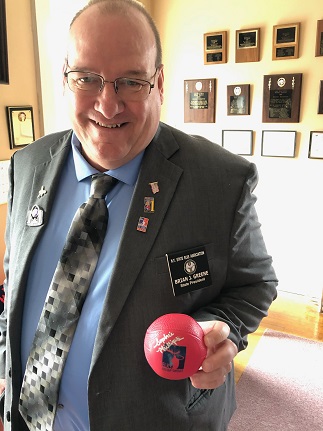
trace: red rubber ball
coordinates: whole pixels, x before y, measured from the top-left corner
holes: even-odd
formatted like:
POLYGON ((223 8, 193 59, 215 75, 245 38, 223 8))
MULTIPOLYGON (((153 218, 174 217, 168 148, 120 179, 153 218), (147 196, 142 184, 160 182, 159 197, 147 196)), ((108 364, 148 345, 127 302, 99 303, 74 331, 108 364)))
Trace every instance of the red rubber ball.
POLYGON ((203 340, 204 333, 200 325, 191 317, 185 314, 174 313, 170 314, 166 314, 156 319, 147 329, 144 341, 144 350, 147 361, 156 374, 164 378, 172 380, 180 380, 191 376, 198 371, 206 355, 207 350, 203 340))

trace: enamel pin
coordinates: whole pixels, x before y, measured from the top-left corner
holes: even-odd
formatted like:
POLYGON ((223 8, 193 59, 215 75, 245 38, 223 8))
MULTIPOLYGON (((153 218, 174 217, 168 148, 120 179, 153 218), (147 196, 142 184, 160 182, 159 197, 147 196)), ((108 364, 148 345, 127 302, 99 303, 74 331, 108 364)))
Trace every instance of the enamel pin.
POLYGON ((154 208, 154 198, 152 197, 145 197, 144 200, 144 212, 147 213, 154 213, 155 209, 154 208))
POLYGON ((152 182, 148 184, 151 186, 152 193, 155 194, 159 192, 159 189, 158 182, 152 182))
POLYGON ((34 205, 30 211, 28 211, 27 216, 27 225, 31 227, 37 227, 42 225, 43 223, 43 211, 38 205, 34 205))
POLYGON ((44 196, 46 193, 47 195, 47 192, 44 186, 42 186, 38 193, 38 196, 36 197, 40 198, 44 196))
POLYGON ((149 219, 144 217, 140 217, 138 222, 137 229, 137 230, 145 233, 147 230, 149 219))

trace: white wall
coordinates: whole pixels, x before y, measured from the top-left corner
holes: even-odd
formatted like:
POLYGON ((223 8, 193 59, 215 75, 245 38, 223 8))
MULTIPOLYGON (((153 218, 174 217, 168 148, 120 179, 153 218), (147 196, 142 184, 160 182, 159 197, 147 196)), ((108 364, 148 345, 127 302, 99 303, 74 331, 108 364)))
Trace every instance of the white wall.
POLYGON ((43 108, 44 130, 45 134, 68 128, 71 128, 63 95, 62 74, 63 67, 66 50, 66 36, 70 22, 77 11, 88 2, 85 0, 31 0, 34 5, 36 16, 39 54, 41 87, 41 96, 43 108))
MULTIPOLYGON (((254 155, 247 158, 257 164, 260 175, 260 181, 256 193, 258 197, 257 207, 269 253, 272 254, 282 290, 320 297, 323 285, 322 256, 323 232, 323 209, 321 188, 323 183, 323 160, 308 160, 307 155, 310 130, 323 130, 323 115, 317 115, 317 106, 319 82, 323 77, 323 57, 314 58, 317 19, 323 19, 319 13, 317 0, 292 0, 288 2, 250 0, 246 3, 239 0, 230 0, 223 2, 211 0, 146 0, 145 4, 152 12, 161 33, 164 52, 165 74, 165 100, 161 119, 189 133, 201 134, 220 144, 222 129, 254 129, 254 155), (303 73, 302 100, 300 122, 291 124, 262 124, 262 111, 263 74, 303 73), (184 123, 183 114, 184 110, 183 97, 184 79, 217 78, 216 111, 216 124, 194 124, 184 123), (300 59, 271 61, 272 25, 301 22, 300 59), (294 130, 298 131, 297 146, 297 155, 294 159, 278 158, 266 158, 261 156, 261 133, 262 129, 285 130, 294 130), (261 27, 261 39, 260 62, 235 64, 235 30, 261 27), (219 65, 203 65, 203 34, 208 32, 228 30, 228 63, 219 65), (251 112, 250 116, 226 116, 226 85, 251 83, 251 112)), ((69 123, 64 107, 61 86, 61 70, 64 53, 64 31, 77 8, 84 4, 86 0, 31 0, 36 2, 38 37, 39 44, 45 133, 68 127, 69 123)))
POLYGON ((323 78, 323 57, 315 57, 315 48, 317 20, 323 19, 323 13, 316 0, 266 1, 260 0, 228 0, 224 2, 212 0, 155 0, 153 4, 153 13, 160 29, 164 51, 165 75, 165 100, 162 119, 167 122, 187 132, 206 136, 221 145, 223 129, 243 129, 254 130, 254 155, 247 158, 257 164, 261 180, 256 190, 258 198, 257 208, 268 250, 274 259, 274 263, 280 282, 280 289, 320 297, 323 287, 322 254, 323 234, 323 204, 322 195, 323 173, 323 160, 311 160, 307 158, 310 131, 323 130, 323 115, 317 115, 319 83, 323 78), (303 78, 300 123, 262 123, 263 79, 264 74, 303 73, 303 78), (217 78, 216 123, 210 124, 183 123, 184 79, 217 78), (296 23, 301 22, 300 39, 300 58, 291 60, 272 60, 272 34, 274 25, 296 23), (261 157, 261 132, 265 130, 297 130, 297 155, 294 159, 261 157), (253 63, 235 63, 235 30, 260 28, 260 61, 253 63), (228 31, 228 63, 216 65, 203 65, 203 36, 205 32, 228 31), (227 84, 251 84, 251 114, 247 116, 226 116, 227 84))

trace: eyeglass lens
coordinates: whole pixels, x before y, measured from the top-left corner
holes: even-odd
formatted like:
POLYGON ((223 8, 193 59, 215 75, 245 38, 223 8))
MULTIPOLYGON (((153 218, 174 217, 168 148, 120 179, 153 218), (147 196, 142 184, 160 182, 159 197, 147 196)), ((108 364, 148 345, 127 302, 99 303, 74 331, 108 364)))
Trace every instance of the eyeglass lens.
POLYGON ((142 98, 147 97, 154 85, 147 81, 143 80, 127 78, 118 78, 114 81, 106 81, 98 74, 74 71, 66 72, 69 87, 73 91, 83 91, 89 94, 97 94, 102 91, 106 83, 113 84, 116 93, 123 97, 128 97, 142 98))

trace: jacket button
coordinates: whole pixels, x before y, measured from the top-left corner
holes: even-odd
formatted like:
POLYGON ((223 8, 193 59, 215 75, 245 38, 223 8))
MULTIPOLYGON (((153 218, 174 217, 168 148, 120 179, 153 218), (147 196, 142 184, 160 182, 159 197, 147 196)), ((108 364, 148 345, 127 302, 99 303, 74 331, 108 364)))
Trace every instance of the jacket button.
POLYGON ((7 411, 6 414, 6 419, 9 423, 11 419, 10 415, 10 411, 7 411))

